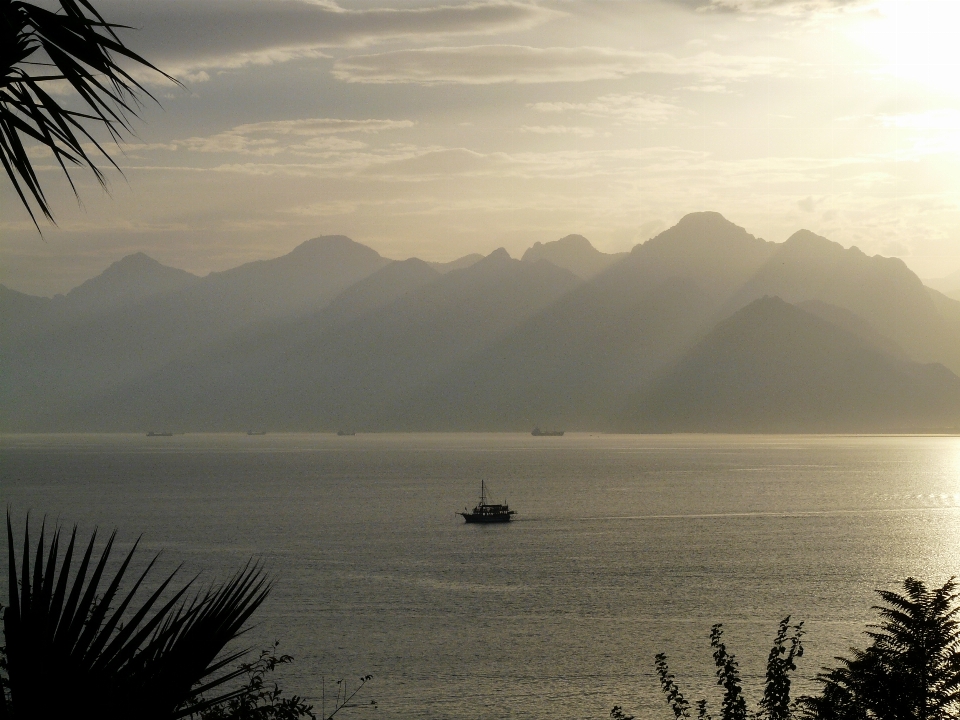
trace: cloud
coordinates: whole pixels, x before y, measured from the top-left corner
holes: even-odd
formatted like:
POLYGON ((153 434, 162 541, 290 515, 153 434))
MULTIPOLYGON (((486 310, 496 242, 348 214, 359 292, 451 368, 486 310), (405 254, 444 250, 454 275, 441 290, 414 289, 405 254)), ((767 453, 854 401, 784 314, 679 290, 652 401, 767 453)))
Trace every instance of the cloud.
POLYGON ((620 78, 641 73, 698 76, 711 79, 736 80, 785 72, 786 62, 780 58, 721 55, 707 52, 681 58, 664 53, 651 53, 595 47, 556 47, 540 48, 516 45, 481 45, 461 47, 440 47, 400 50, 376 54, 352 56, 335 62, 332 74, 345 82, 370 83, 466 84, 575 82, 620 78))
POLYGON ((617 124, 659 123, 664 122, 679 111, 678 107, 661 98, 635 93, 629 94, 607 94, 589 102, 538 102, 530 105, 533 109, 543 113, 559 113, 574 112, 585 116, 612 120, 617 124))
POLYGON ((550 125, 551 126, 521 126, 521 132, 545 135, 563 135, 567 134, 576 135, 582 137, 592 137, 597 133, 593 128, 576 126, 572 126, 550 125))
POLYGON ((364 148, 366 144, 358 140, 340 138, 339 134, 371 134, 391 130, 412 127, 414 122, 376 119, 355 120, 326 118, 313 118, 287 121, 272 121, 240 125, 221 133, 203 137, 195 137, 173 142, 170 148, 209 153, 235 153, 259 156, 273 156, 283 153, 321 156, 364 148))
POLYGON ((850 8, 875 4, 876 0, 694 0, 694 2, 683 2, 682 4, 693 5, 702 11, 726 11, 730 12, 774 14, 791 17, 808 17, 814 15, 832 14, 850 8))
POLYGON ((419 7, 345 9, 331 1, 289 0, 167 0, 152 2, 137 0, 104 0, 96 5, 107 20, 142 29, 124 38, 142 55, 172 74, 185 77, 206 69, 240 67, 252 64, 270 64, 306 57, 324 57, 321 48, 365 46, 376 42, 403 38, 414 39, 483 34, 528 29, 560 14, 530 3, 505 0, 419 7))

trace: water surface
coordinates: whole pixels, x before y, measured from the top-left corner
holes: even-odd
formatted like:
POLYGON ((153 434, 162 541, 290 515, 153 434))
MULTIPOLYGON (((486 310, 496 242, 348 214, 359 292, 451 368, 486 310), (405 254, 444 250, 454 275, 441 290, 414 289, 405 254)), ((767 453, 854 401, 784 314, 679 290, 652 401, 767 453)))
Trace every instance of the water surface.
POLYGON ((665 651, 690 699, 714 692, 707 638, 711 624, 723 621, 731 650, 739 656, 754 696, 777 621, 787 613, 806 622, 806 652, 799 675, 805 678, 860 639, 878 588, 895 588, 909 574, 940 583, 960 569, 960 439, 935 437, 689 436, 613 436, 569 434, 559 439, 507 434, 312 435, 290 434, 258 436, 211 434, 156 438, 128 435, 0 435, 0 490, 20 526, 27 510, 88 529, 118 527, 124 548, 142 532, 143 560, 162 547, 164 569, 183 562, 185 574, 202 569, 207 580, 225 577, 251 556, 261 558, 278 581, 249 638, 253 645, 281 639, 281 649, 297 658, 282 684, 320 704, 321 687, 340 677, 376 676, 361 701, 378 700, 378 710, 350 710, 345 718, 604 718, 616 702, 642 717, 668 718, 651 669, 654 652, 665 651), (521 514, 505 526, 466 525, 453 512, 475 502, 480 480, 521 514))

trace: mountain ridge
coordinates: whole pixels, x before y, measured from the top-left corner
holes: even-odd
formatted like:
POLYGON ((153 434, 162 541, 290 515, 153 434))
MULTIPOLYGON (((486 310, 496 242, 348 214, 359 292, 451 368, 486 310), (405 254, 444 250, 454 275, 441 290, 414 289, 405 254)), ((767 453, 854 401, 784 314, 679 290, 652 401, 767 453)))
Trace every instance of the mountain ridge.
MULTIPOLYGON (((714 212, 688 214, 674 226, 620 256, 601 254, 582 235, 534 245, 517 260, 502 247, 481 258, 466 256, 450 263, 390 260, 344 236, 321 236, 304 242, 288 254, 199 278, 135 254, 111 272, 127 280, 111 285, 111 274, 86 287, 120 287, 120 292, 103 291, 104 311, 54 319, 48 308, 63 301, 32 297, 0 286, 0 428, 33 430, 222 429, 334 430, 342 426, 373 430, 517 430, 539 423, 574 430, 621 429, 625 402, 664 381, 725 321, 764 297, 782 297, 780 315, 832 353, 841 345, 888 375, 890 389, 874 386, 879 394, 913 386, 925 398, 909 421, 919 428, 924 412, 934 426, 954 422, 930 397, 934 385, 951 398, 960 361, 960 303, 924 286, 901 261, 869 256, 804 230, 782 243, 769 243, 714 212), (182 286, 167 290, 148 283, 139 295, 121 291, 138 270, 182 286), (581 268, 589 257, 602 260, 603 268, 581 268), (574 270, 559 266, 574 257, 574 270)), ((782 427, 820 427, 794 403, 795 424, 783 420, 782 427)), ((758 340, 758 347, 786 368, 790 360, 758 340)), ((852 395, 850 402, 862 410, 869 406, 867 395, 852 395)), ((787 389, 791 378, 773 373, 770 377, 787 389)), ((749 357, 737 356, 740 367, 752 367, 749 357)), ((685 396, 675 384, 677 404, 685 396)), ((728 417, 727 428, 742 427, 728 417)))

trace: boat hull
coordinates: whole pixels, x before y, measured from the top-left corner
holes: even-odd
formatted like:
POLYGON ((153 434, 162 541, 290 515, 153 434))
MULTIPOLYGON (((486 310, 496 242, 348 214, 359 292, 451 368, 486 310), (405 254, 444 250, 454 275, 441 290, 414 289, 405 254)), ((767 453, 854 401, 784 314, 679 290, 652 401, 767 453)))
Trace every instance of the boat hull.
POLYGON ((466 523, 479 523, 483 524, 498 523, 503 523, 510 522, 513 514, 489 514, 483 515, 472 513, 458 513, 463 516, 466 523))

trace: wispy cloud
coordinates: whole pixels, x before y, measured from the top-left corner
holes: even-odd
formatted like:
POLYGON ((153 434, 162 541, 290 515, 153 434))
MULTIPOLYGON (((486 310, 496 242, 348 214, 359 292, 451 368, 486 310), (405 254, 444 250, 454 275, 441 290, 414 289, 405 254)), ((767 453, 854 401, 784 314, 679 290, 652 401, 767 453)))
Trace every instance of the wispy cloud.
POLYGON ((332 74, 345 82, 370 83, 467 84, 576 82, 620 78, 638 74, 694 75, 709 79, 742 80, 752 77, 786 73, 788 63, 775 57, 726 56, 710 52, 680 58, 664 53, 652 53, 596 47, 555 47, 541 48, 517 45, 480 45, 476 46, 411 49, 348 57, 335 62, 332 74))
POLYGON ((637 93, 609 94, 588 102, 571 102, 563 101, 534 103, 529 106, 542 113, 576 113, 584 116, 612 120, 616 124, 662 123, 681 111, 677 106, 660 97, 655 97, 637 93))
POLYGON ((402 39, 417 40, 465 35, 482 35, 528 29, 561 14, 532 3, 507 0, 482 1, 421 7, 390 7, 346 9, 328 0, 167 0, 161 2, 143 2, 139 0, 105 0, 97 6, 108 19, 142 29, 133 39, 137 50, 173 75, 201 77, 198 72, 219 68, 229 69, 254 64, 271 64, 306 57, 323 57, 322 48, 363 46, 382 41, 402 39))
POLYGON ((876 0, 704 0, 696 3, 700 10, 735 11, 736 12, 773 14, 794 17, 808 17, 816 15, 831 14, 850 8, 867 6, 876 4, 876 0))
POLYGON ((342 134, 370 134, 411 127, 415 124, 409 120, 357 119, 313 118, 284 121, 272 121, 240 125, 226 131, 208 136, 192 137, 165 145, 164 149, 185 149, 190 151, 206 153, 235 153, 259 156, 274 156, 284 153, 299 155, 325 155, 364 148, 366 144, 360 140, 338 137, 342 134))
POLYGON ((588 127, 556 125, 551 125, 547 126, 521 126, 521 132, 545 135, 573 135, 588 138, 596 135, 596 130, 588 127))

